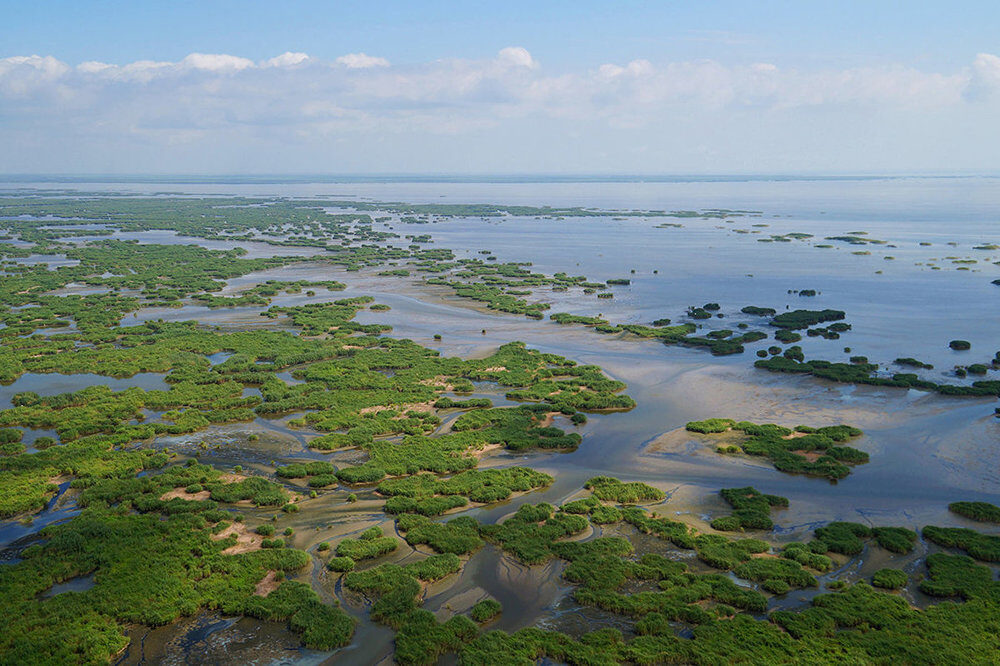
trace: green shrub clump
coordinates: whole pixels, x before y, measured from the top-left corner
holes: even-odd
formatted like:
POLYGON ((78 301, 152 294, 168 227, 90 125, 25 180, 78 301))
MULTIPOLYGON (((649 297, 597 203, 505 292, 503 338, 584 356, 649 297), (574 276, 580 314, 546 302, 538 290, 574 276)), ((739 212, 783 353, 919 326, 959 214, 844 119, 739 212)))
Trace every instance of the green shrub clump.
POLYGON ((428 516, 441 514, 448 510, 464 506, 470 501, 482 503, 491 503, 509 499, 514 492, 524 492, 541 488, 551 484, 553 480, 551 476, 526 467, 513 467, 487 470, 467 470, 444 480, 432 474, 421 474, 383 481, 377 488, 380 494, 390 496, 385 506, 386 513, 417 513, 428 516))
POLYGON ((718 418, 711 418, 706 420, 690 422, 686 424, 685 429, 689 431, 705 434, 713 434, 725 432, 734 426, 736 422, 732 419, 718 418))
POLYGON ((815 587, 818 583, 815 577, 803 569, 801 565, 796 561, 784 558, 758 557, 748 560, 736 566, 733 571, 738 577, 761 583, 764 588, 776 594, 782 594, 792 587, 801 588, 815 587), (780 585, 775 584, 776 580, 780 585))
POLYGON ((897 590, 902 588, 908 583, 908 577, 905 572, 895 569, 890 569, 884 568, 875 572, 872 579, 872 585, 876 587, 893 590, 897 590))
POLYGON ((770 529, 774 526, 770 516, 771 507, 787 507, 789 503, 786 497, 764 494, 751 487, 721 489, 720 494, 734 509, 731 515, 712 520, 712 528, 724 531, 734 531, 740 529, 770 529))
POLYGON ((326 565, 328 570, 336 572, 345 572, 352 571, 355 567, 356 563, 353 558, 345 556, 337 556, 330 558, 326 565))
POLYGON ((396 538, 384 536, 381 528, 376 526, 366 529, 357 539, 347 538, 342 540, 337 546, 335 552, 338 557, 347 557, 356 561, 358 560, 375 558, 393 551, 399 546, 396 538))
POLYGON ((976 502, 964 501, 949 504, 949 510, 970 519, 981 522, 985 522, 1000 523, 1000 507, 990 503, 984 502, 976 502))
POLYGON ((555 511, 554 507, 545 503, 536 505, 522 505, 516 513, 500 524, 480 525, 480 534, 484 539, 499 546, 526 564, 538 564, 550 559, 553 554, 552 547, 556 540, 582 532, 588 525, 587 520, 580 516, 555 511))
MULTIPOLYGON (((843 425, 809 428, 801 426, 794 430, 773 424, 757 424, 717 418, 688 423, 686 427, 689 431, 710 434, 715 434, 731 430, 744 433, 748 437, 737 444, 716 449, 721 453, 742 452, 750 455, 767 457, 779 471, 825 477, 833 481, 846 477, 850 472, 850 465, 868 463, 868 454, 843 444, 853 438, 860 436, 863 432, 850 426, 843 425)), ((723 521, 720 525, 734 527, 733 521, 723 521)))
POLYGON ((496 600, 491 598, 487 598, 476 603, 470 610, 470 615, 475 622, 480 623, 484 623, 494 618, 502 612, 502 605, 496 600))
POLYGON ((929 540, 941 546, 961 549, 965 551, 975 559, 988 562, 1000 562, 1000 536, 986 535, 967 528, 946 528, 931 526, 925 526, 922 531, 923 536, 929 540))
POLYGON ((634 504, 647 501, 662 501, 666 495, 658 489, 641 482, 624 482, 612 477, 593 477, 586 482, 584 487, 592 491, 594 496, 599 500, 612 501, 622 504, 634 504))
POLYGON ((397 519, 397 527, 404 535, 405 540, 412 546, 423 544, 428 546, 436 552, 443 554, 468 555, 479 549, 484 543, 479 533, 479 524, 472 518, 463 516, 447 522, 434 522, 422 515, 404 514, 397 519))
POLYGON ((926 369, 933 369, 934 365, 923 362, 911 357, 906 357, 904 358, 897 358, 894 362, 895 364, 926 369))
POLYGON ((741 309, 741 313, 759 316, 774 316, 778 312, 772 308, 753 306, 746 306, 741 309))
POLYGON ((465 616, 456 615, 444 623, 438 623, 433 614, 419 608, 417 601, 422 589, 420 581, 433 582, 458 571, 461 565, 457 556, 449 554, 433 556, 404 566, 385 564, 367 570, 348 572, 344 579, 344 588, 374 599, 370 615, 373 621, 389 626, 396 630, 394 659, 402 664, 433 664, 441 653, 459 650, 476 636, 478 631, 474 623, 465 616))
POLYGON ((837 321, 845 318, 845 312, 837 310, 826 309, 821 311, 803 310, 796 310, 782 313, 777 315, 771 320, 770 324, 775 327, 793 330, 804 329, 817 324, 830 321, 837 321))
POLYGON ((912 549, 917 537, 916 533, 908 529, 897 527, 881 527, 871 528, 863 524, 850 522, 832 522, 827 525, 816 530, 815 535, 820 542, 826 545, 829 551, 851 556, 859 554, 863 550, 864 544, 863 539, 874 538, 877 544, 886 549, 896 553, 907 553, 912 549))

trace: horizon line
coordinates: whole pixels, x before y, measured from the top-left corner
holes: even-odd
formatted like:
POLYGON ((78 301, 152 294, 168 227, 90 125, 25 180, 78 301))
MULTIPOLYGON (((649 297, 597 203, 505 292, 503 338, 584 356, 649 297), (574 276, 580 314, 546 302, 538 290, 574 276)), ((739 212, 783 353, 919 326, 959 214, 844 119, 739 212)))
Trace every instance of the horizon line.
POLYGON ((803 180, 864 180, 922 178, 998 178, 1000 172, 970 171, 937 172, 924 171, 904 172, 828 172, 776 173, 754 172, 634 173, 516 172, 341 172, 215 173, 193 172, 149 173, 79 172, 57 173, 0 173, 0 182, 22 183, 31 182, 170 182, 183 183, 187 182, 256 181, 260 183, 289 181, 300 182, 489 182, 494 181, 505 182, 661 182, 803 180))

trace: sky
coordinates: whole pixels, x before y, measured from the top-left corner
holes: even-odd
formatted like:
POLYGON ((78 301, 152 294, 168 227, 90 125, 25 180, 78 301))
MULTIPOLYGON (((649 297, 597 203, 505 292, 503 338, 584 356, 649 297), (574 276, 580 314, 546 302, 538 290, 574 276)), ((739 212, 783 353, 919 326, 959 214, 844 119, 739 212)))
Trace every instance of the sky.
POLYGON ((0 0, 0 173, 103 174, 762 174, 999 173, 1000 157, 1000 2, 661 1, 353 2, 219 0, 146 2, 0 0))

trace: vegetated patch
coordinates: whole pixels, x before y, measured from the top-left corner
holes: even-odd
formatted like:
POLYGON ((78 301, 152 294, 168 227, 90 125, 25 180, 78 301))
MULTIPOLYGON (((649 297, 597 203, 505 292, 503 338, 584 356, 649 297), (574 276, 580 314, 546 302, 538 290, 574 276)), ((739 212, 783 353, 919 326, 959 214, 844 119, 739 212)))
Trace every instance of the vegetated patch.
POLYGON ((802 336, 800 334, 788 329, 780 329, 775 332, 774 338, 778 341, 786 344, 798 342, 802 340, 802 336))
POLYGON ((902 365, 924 369, 933 369, 934 365, 923 362, 911 357, 907 357, 903 358, 898 358, 893 362, 898 365, 902 365))
POLYGON ((536 505, 522 505, 517 512, 499 524, 480 525, 480 535, 486 540, 497 545, 526 564, 537 564, 545 561, 553 556, 552 545, 557 540, 582 532, 588 525, 587 520, 581 516, 558 512, 550 505, 544 503, 536 505))
POLYGON ((905 587, 909 580, 906 573, 897 569, 891 569, 883 568, 874 573, 872 579, 872 585, 875 587, 893 590, 897 590, 905 587))
POLYGON ((741 309, 742 313, 751 315, 772 317, 777 314, 777 311, 773 308, 754 306, 746 306, 741 309))
POLYGON ((222 510, 213 500, 159 499, 168 489, 193 485, 220 475, 216 470, 193 462, 189 465, 167 467, 163 472, 128 478, 89 478, 86 484, 79 484, 81 513, 69 521, 45 528, 46 540, 23 550, 20 562, 5 567, 0 582, 8 612, 0 650, 16 663, 37 663, 40 656, 64 663, 105 662, 129 643, 121 628, 125 624, 163 625, 203 608, 214 608, 229 615, 244 615, 286 623, 312 649, 330 650, 348 643, 353 633, 354 621, 336 607, 323 604, 308 584, 285 580, 265 597, 254 594, 258 583, 275 572, 295 572, 309 565, 309 554, 290 548, 254 549, 227 555, 239 537, 230 527, 237 514, 222 510), (92 573, 96 584, 88 591, 45 599, 39 594, 61 580, 92 573), (58 632, 44 630, 53 627, 52 611, 58 607, 58 632))
POLYGON ((616 502, 620 504, 635 504, 650 501, 663 501, 664 493, 658 489, 641 482, 623 482, 615 478, 606 476, 592 477, 586 482, 584 487, 592 491, 594 496, 600 500, 616 502))
POLYGON ((948 507, 949 510, 970 519, 981 522, 985 522, 1000 523, 1000 507, 990 503, 978 501, 962 501, 950 503, 948 507))
POLYGON ((499 601, 492 598, 488 598, 480 600, 470 608, 470 615, 473 620, 479 623, 485 623, 497 617, 502 611, 502 606, 499 601))
POLYGON ((842 383, 862 384, 932 391, 951 396, 970 397, 1000 396, 1000 381, 992 380, 978 380, 969 385, 943 384, 919 378, 916 374, 906 373, 897 373, 887 377, 877 376, 878 366, 868 362, 865 357, 859 357, 857 362, 847 363, 818 360, 806 361, 800 347, 787 348, 781 356, 758 360, 754 363, 755 367, 775 372, 804 374, 842 383))
POLYGON ((811 310, 797 310, 781 313, 773 317, 770 324, 775 327, 792 330, 805 329, 820 323, 843 320, 846 316, 845 312, 839 310, 826 309, 817 311, 811 310))
POLYGON ((997 586, 993 579, 993 573, 990 568, 977 563, 970 557, 963 555, 952 555, 941 553, 934 553, 927 557, 926 564, 928 571, 928 577, 920 583, 920 590, 928 595, 942 597, 960 597, 967 600, 985 596, 991 593, 996 594, 997 586))
POLYGON ((381 528, 375 525, 363 531, 358 538, 346 538, 340 541, 335 548, 335 552, 338 557, 346 557, 355 561, 375 558, 393 551, 399 546, 396 538, 385 536, 381 528))
POLYGON ((736 443, 718 447, 717 451, 722 454, 735 454, 740 453, 768 458, 778 471, 824 477, 834 481, 844 478, 850 473, 851 466, 868 462, 868 454, 844 444, 864 434, 859 429, 844 425, 820 427, 798 426, 794 429, 772 424, 758 424, 715 418, 702 421, 690 422, 685 426, 688 431, 706 434, 717 434, 731 430, 743 433, 747 437, 736 443))
POLYGON ((553 480, 552 476, 524 467, 514 467, 486 470, 467 470, 444 480, 427 473, 400 478, 383 480, 377 487, 378 492, 389 497, 384 510, 390 514, 417 513, 428 516, 437 515, 450 509, 465 506, 470 501, 480 503, 491 503, 506 500, 515 492, 524 492, 541 488, 551 484, 553 480))
POLYGON ((431 613, 418 607, 418 598, 422 589, 421 583, 439 580, 458 571, 461 565, 459 558, 453 553, 433 556, 404 566, 386 564, 362 571, 352 571, 345 575, 343 584, 346 589, 373 600, 370 616, 373 621, 390 626, 396 631, 394 660, 406 664, 432 664, 441 653, 458 651, 478 634, 478 627, 466 616, 457 614, 442 624, 431 613))
POLYGON ((417 514, 401 514, 397 520, 397 527, 410 546, 425 545, 438 553, 449 553, 459 555, 472 554, 484 544, 479 535, 479 525, 474 519, 464 516, 445 522, 435 522, 424 516, 417 514))
POLYGON ((872 528, 859 523, 849 522, 832 522, 815 530, 815 536, 818 541, 827 546, 827 551, 852 556, 861 553, 864 547, 865 540, 872 539, 880 546, 892 552, 901 554, 910 552, 917 538, 916 533, 905 528, 897 527, 878 527, 872 528))
POLYGON ((826 237, 825 240, 841 242, 853 245, 866 245, 870 244, 877 245, 886 245, 888 241, 881 240, 870 238, 866 232, 857 231, 859 232, 850 232, 844 235, 826 237))
POLYGON ((622 510, 614 506, 608 506, 595 497, 589 497, 569 502, 561 506, 560 510, 569 514, 586 515, 593 524, 607 524, 619 522, 623 519, 623 514, 622 510))
POLYGON ((964 550, 975 559, 988 562, 1000 562, 1000 536, 988 535, 966 528, 949 528, 930 526, 925 526, 922 530, 923 537, 941 546, 964 550))
POLYGON ((787 507, 789 503, 787 498, 761 493, 754 488, 749 486, 740 488, 726 488, 719 491, 722 498, 733 507, 733 511, 730 515, 717 518, 711 521, 712 528, 722 531, 734 531, 742 529, 756 529, 769 530, 774 526, 769 514, 773 507, 787 507))

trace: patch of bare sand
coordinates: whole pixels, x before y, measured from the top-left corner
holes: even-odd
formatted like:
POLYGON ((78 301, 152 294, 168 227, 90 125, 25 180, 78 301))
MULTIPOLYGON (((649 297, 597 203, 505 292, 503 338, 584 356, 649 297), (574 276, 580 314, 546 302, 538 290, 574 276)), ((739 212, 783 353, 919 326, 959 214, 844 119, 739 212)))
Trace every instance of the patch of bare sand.
POLYGON ((824 455, 824 452, 814 451, 791 451, 791 452, 803 457, 809 462, 814 462, 824 455))
POLYGON ((477 602, 489 597, 488 592, 484 589, 477 586, 459 593, 449 598, 447 602, 439 608, 435 614, 439 621, 445 621, 454 614, 463 613, 468 613, 477 602))
POLYGON ((278 588, 280 584, 276 577, 277 572, 273 570, 269 570, 265 576, 256 585, 255 594, 259 596, 266 597, 278 588))
POLYGON ((203 501, 210 498, 210 491, 204 490, 194 493, 187 493, 184 487, 179 487, 168 491, 161 495, 159 499, 165 501, 176 498, 181 498, 187 500, 203 501))
POLYGON ((442 390, 453 392, 455 387, 449 381, 449 376, 439 375, 429 379, 421 380, 419 383, 423 385, 444 389, 442 390))
POLYGON ((400 412, 400 417, 408 411, 413 411, 423 413, 428 413, 433 411, 434 401, 419 403, 409 403, 397 405, 378 405, 366 407, 359 410, 359 415, 373 414, 389 410, 400 412))
POLYGON ((412 411, 420 413, 431 413, 434 409, 434 401, 426 401, 428 402, 406 404, 404 407, 403 412, 412 411))
POLYGON ((723 433, 708 435, 704 435, 688 431, 684 428, 678 428, 661 435, 648 444, 645 448, 645 452, 653 453, 660 452, 677 452, 686 451, 688 443, 693 442, 701 443, 708 441, 712 446, 713 453, 716 447, 735 444, 747 438, 744 433, 730 429, 723 433))
POLYGON ((553 423, 555 417, 561 412, 547 412, 538 424, 541 427, 550 427, 553 423))
MULTIPOLYGON (((184 487, 177 487, 162 494, 159 499, 165 501, 176 498, 180 498, 188 500, 203 501, 210 498, 210 491, 204 490, 194 493, 187 493, 184 487)), ((236 483, 244 480, 248 477, 242 475, 230 473, 224 473, 219 476, 218 480, 224 483, 236 483)))
POLYGON ((260 550, 264 537, 255 532, 251 532, 243 522, 235 522, 218 534, 212 536, 213 540, 223 540, 231 536, 235 536, 237 540, 236 544, 222 551, 225 554, 237 554, 260 550))
POLYGON ((474 458, 480 459, 492 452, 504 449, 504 445, 500 443, 496 443, 494 444, 489 444, 477 450, 470 451, 470 453, 474 458))

